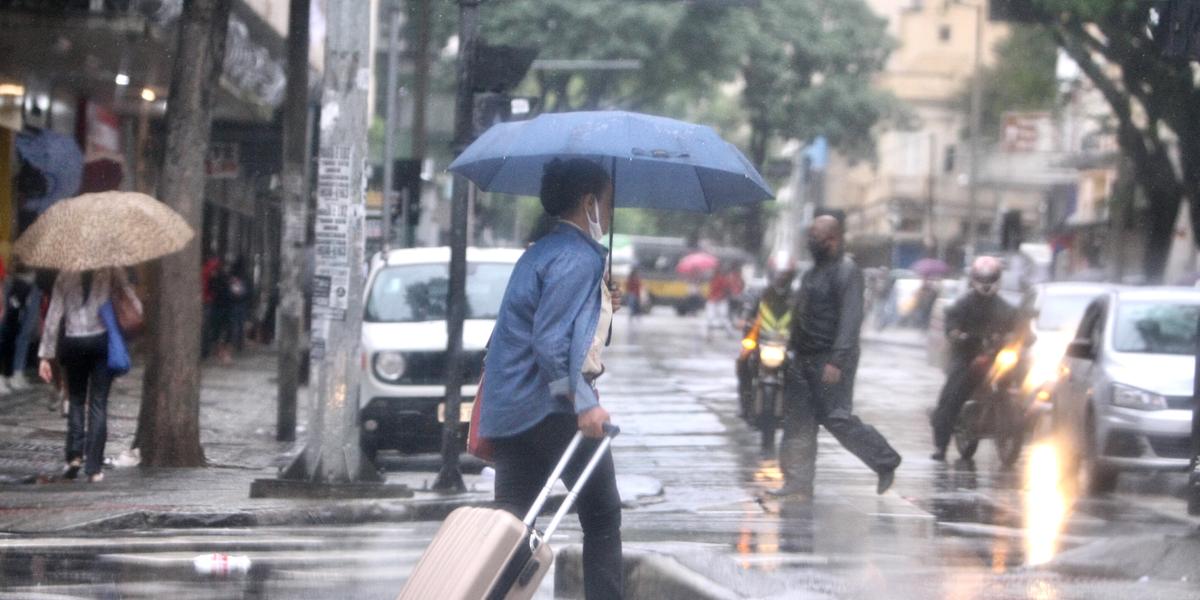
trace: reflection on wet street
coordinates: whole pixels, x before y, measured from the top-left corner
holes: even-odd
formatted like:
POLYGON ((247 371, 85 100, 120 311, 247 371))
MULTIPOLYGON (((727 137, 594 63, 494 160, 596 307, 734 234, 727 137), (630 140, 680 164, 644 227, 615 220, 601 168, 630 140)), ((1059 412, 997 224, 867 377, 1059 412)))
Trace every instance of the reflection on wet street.
MULTIPOLYGON (((973 461, 931 462, 927 415, 941 383, 941 372, 927 365, 921 347, 867 342, 858 381, 854 411, 888 437, 905 458, 891 493, 875 495, 875 476, 824 432, 820 437, 816 497, 809 502, 764 498, 764 491, 783 485, 777 459, 760 453, 758 435, 737 417, 733 363, 738 343, 733 338, 697 344, 698 323, 663 313, 643 318, 632 333, 621 320, 610 354, 609 374, 601 382, 604 401, 624 432, 615 445, 618 472, 662 483, 663 495, 630 505, 622 517, 626 545, 670 554, 681 564, 748 598, 1029 598, 1051 600, 1074 598, 1195 598, 1187 583, 1074 578, 1031 567, 1047 563, 1062 551, 1114 535, 1178 533, 1194 528, 1176 497, 1177 477, 1131 478, 1121 493, 1100 499, 1071 499, 1061 457, 1051 442, 1034 443, 1014 469, 1003 471, 988 441, 973 461)), ((393 598, 438 523, 394 523, 362 526, 137 532, 115 537, 0 538, 0 598, 393 598), (246 573, 199 575, 192 562, 197 555, 216 552, 248 557, 252 565, 246 573)), ((579 541, 578 525, 569 518, 555 547, 579 541)))

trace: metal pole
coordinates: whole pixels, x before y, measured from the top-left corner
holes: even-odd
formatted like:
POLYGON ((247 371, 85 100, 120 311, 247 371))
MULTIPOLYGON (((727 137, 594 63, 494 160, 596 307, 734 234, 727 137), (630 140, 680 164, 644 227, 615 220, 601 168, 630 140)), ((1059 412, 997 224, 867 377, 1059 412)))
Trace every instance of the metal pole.
POLYGON ((979 178, 981 155, 980 144, 982 112, 982 58, 985 10, 985 5, 979 3, 976 7, 976 31, 970 105, 970 164, 968 198, 968 239, 964 258, 968 262, 973 259, 977 251, 978 241, 977 213, 979 178))
POLYGON ((280 244, 281 265, 278 318, 278 368, 277 441, 294 441, 297 419, 297 400, 302 352, 301 340, 304 308, 303 280, 307 225, 309 138, 309 95, 308 72, 310 0, 290 0, 287 48, 287 90, 283 115, 282 218, 283 222, 280 244))
POLYGON ((314 444, 305 449, 309 480, 321 483, 346 483, 377 478, 377 473, 363 458, 359 444, 358 403, 361 358, 360 344, 364 274, 365 163, 367 158, 368 90, 371 78, 369 48, 371 14, 356 0, 328 0, 326 53, 321 104, 322 108, 317 184, 316 259, 313 300, 312 362, 320 364, 315 419, 314 444))
MULTIPOLYGON (((459 492, 465 489, 459 465, 459 456, 462 450, 462 440, 460 434, 461 388, 463 383, 462 338, 465 307, 466 251, 468 221, 468 192, 471 182, 457 174, 454 179, 450 236, 451 254, 447 308, 448 317, 447 321, 448 335, 446 369, 445 420, 443 431, 442 466, 433 486, 434 490, 459 492)), ((479 0, 459 0, 460 16, 460 42, 457 69, 457 89, 454 139, 456 151, 460 151, 471 141, 473 134, 474 87, 472 81, 479 27, 478 18, 479 0)))
POLYGON ((399 32, 402 22, 402 13, 398 6, 393 8, 391 16, 388 43, 386 106, 385 118, 386 122, 383 175, 382 243, 385 252, 391 248, 392 228, 392 217, 394 210, 394 201, 396 194, 394 190, 395 150, 395 132, 397 124, 397 97, 399 58, 399 32))

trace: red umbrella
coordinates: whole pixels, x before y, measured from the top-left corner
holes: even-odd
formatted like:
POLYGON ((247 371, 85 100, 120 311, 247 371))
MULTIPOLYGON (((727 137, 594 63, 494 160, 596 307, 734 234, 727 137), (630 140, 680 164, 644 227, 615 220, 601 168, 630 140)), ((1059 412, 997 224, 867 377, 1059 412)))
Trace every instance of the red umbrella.
POLYGON ((695 252, 685 256, 677 263, 676 272, 681 275, 688 276, 693 276, 711 273, 716 270, 719 265, 719 259, 711 254, 704 252, 695 252))

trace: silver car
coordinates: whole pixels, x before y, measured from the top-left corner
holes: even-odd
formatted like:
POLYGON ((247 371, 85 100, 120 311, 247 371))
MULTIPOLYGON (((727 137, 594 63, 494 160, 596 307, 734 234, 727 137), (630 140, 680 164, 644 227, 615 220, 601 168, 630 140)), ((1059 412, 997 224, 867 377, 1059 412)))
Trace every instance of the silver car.
POLYGON ((1114 490, 1120 470, 1184 470, 1189 463, 1197 325, 1200 320, 1200 290, 1185 288, 1130 288, 1112 291, 1096 299, 1088 307, 1062 364, 1062 376, 1053 393, 1053 420, 1070 463, 1078 466, 1080 488, 1090 494, 1114 490))

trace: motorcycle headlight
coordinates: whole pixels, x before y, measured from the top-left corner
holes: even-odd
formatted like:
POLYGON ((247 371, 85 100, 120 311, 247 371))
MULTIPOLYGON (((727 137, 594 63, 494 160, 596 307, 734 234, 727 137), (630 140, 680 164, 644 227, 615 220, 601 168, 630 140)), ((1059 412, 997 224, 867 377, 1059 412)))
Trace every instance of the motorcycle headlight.
POLYGON ((998 353, 995 359, 995 364, 1001 372, 1006 372, 1016 366, 1019 359, 1019 355, 1017 351, 1010 348, 1006 348, 998 353))
POLYGON ((402 354, 398 352, 380 352, 375 355, 374 366, 376 374, 380 379, 390 382, 395 382, 400 380, 404 375, 407 367, 406 362, 402 354))
POLYGON ((1168 408, 1166 398, 1154 393, 1129 386, 1113 383, 1111 401, 1116 406, 1141 410, 1162 410, 1168 408))
POLYGON ((777 368, 782 365, 786 357, 786 349, 784 345, 768 344, 763 344, 760 349, 760 360, 764 367, 771 368, 777 368))
POLYGON ((742 340, 742 347, 748 351, 752 351, 757 348, 757 342, 754 338, 747 337, 742 340))

